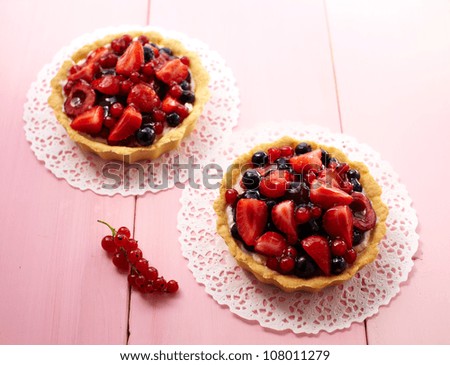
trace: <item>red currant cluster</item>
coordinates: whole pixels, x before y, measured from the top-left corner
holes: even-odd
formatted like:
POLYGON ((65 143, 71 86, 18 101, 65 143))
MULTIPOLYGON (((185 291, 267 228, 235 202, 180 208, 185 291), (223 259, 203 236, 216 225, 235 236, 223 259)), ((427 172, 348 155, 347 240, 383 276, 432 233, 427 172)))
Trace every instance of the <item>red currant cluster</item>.
POLYGON ((108 235, 103 238, 101 244, 103 249, 107 252, 114 255, 112 259, 113 263, 118 269, 129 272, 128 279, 130 286, 143 293, 151 293, 158 292, 175 293, 178 289, 178 283, 174 280, 166 281, 163 276, 159 276, 158 271, 155 267, 149 266, 149 261, 142 257, 142 252, 138 247, 138 242, 132 237, 129 229, 125 227, 120 227, 117 231, 106 222, 98 220, 98 222, 104 224, 110 228, 112 235, 108 235))

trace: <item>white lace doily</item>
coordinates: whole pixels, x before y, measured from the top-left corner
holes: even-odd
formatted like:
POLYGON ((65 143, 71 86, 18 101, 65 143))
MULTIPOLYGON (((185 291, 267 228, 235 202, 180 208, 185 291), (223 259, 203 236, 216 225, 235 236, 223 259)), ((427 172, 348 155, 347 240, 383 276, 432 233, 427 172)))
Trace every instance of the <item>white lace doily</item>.
POLYGON ((195 156, 195 163, 203 160, 220 145, 222 140, 230 134, 233 127, 237 124, 239 113, 239 94, 233 74, 221 56, 199 40, 193 39, 183 34, 154 27, 121 26, 102 29, 75 39, 70 45, 60 50, 54 57, 51 63, 46 65, 39 73, 37 79, 30 87, 24 108, 25 134, 35 155, 56 177, 64 179, 71 185, 82 190, 90 189, 98 194, 111 196, 118 193, 122 195, 139 195, 149 192, 157 192, 174 187, 174 185, 185 181, 189 175, 187 169, 176 168, 178 163, 186 163, 189 156, 195 156), (68 136, 65 130, 57 121, 47 101, 51 91, 50 82, 63 62, 79 48, 109 34, 134 31, 157 31, 167 38, 179 39, 188 49, 195 51, 200 57, 210 76, 210 86, 211 97, 198 121, 195 131, 182 142, 178 150, 170 151, 151 163, 147 161, 138 162, 142 167, 141 173, 136 167, 120 164, 110 165, 113 173, 121 178, 121 182, 117 184, 103 172, 106 162, 95 155, 83 152, 68 136))
POLYGON ((328 332, 349 327, 354 322, 361 322, 378 312, 380 306, 385 305, 399 292, 401 283, 405 281, 413 265, 412 258, 418 247, 417 218, 415 211, 411 206, 412 202, 404 185, 399 182, 399 177, 388 163, 382 160, 379 154, 368 146, 357 142, 354 138, 341 134, 335 134, 324 128, 308 125, 285 123, 277 123, 270 127, 261 127, 232 135, 233 143, 223 150, 223 158, 220 164, 224 171, 237 156, 251 149, 254 145, 274 140, 286 135, 300 139, 313 140, 323 144, 335 146, 345 152, 352 160, 365 162, 383 189, 383 200, 389 207, 386 237, 380 242, 380 252, 375 262, 362 269, 355 277, 343 284, 335 287, 330 287, 319 293, 286 293, 275 287, 261 283, 255 279, 253 275, 240 268, 229 252, 225 243, 216 231, 216 217, 213 207, 213 201, 218 197, 218 189, 195 188, 189 187, 183 192, 181 199, 182 208, 178 216, 178 227, 183 255, 187 258, 189 267, 197 281, 205 286, 206 291, 220 304, 228 306, 232 312, 248 320, 257 320, 261 326, 277 330, 291 330, 296 333, 317 333, 323 330, 328 332))

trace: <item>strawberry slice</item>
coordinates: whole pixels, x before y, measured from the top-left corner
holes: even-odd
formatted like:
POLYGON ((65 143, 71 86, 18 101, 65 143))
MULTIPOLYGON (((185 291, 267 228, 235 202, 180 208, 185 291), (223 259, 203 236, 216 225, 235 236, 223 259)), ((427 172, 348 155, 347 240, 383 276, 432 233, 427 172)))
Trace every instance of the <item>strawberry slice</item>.
POLYGON ((102 106, 96 106, 84 112, 76 117, 71 123, 71 127, 75 130, 86 133, 93 134, 99 133, 101 130, 104 117, 104 111, 102 106))
POLYGON ((173 59, 163 65, 162 68, 156 71, 156 77, 160 80, 169 85, 173 83, 180 83, 188 77, 189 71, 187 66, 182 63, 180 59, 173 59))
POLYGON ((85 63, 79 70, 69 75, 68 78, 69 81, 82 80, 86 80, 84 81, 91 82, 94 78, 95 74, 99 69, 99 65, 95 63, 90 63, 92 64, 85 63))
POLYGON ((161 101, 153 88, 146 84, 141 83, 134 86, 131 90, 128 96, 127 101, 128 104, 134 104, 137 109, 142 112, 151 112, 155 108, 159 107, 161 105, 161 101))
POLYGON ((325 275, 330 275, 331 265, 331 254, 327 239, 321 236, 317 235, 312 235, 302 240, 301 243, 303 248, 306 252, 316 263, 325 275))
POLYGON ((136 72, 139 71, 144 62, 144 54, 143 47, 141 43, 137 41, 133 41, 128 47, 122 56, 120 56, 117 62, 116 68, 116 72, 126 76, 130 76, 132 72, 136 72))
POLYGON ((104 47, 100 47, 95 50, 91 52, 88 56, 86 60, 86 64, 93 64, 99 61, 100 61, 101 58, 107 55, 110 51, 108 48, 104 47))
POLYGON ((296 242, 298 238, 297 229, 297 225, 295 220, 295 216, 294 212, 295 208, 294 202, 291 200, 286 200, 280 203, 279 203, 273 207, 272 212, 272 218, 273 222, 278 229, 287 235, 287 240, 290 245, 296 242))
POLYGON ((236 209, 236 221, 238 232, 241 237, 247 245, 254 246, 256 240, 263 232, 267 223, 268 217, 268 209, 265 202, 255 199, 244 199, 239 199, 236 209))
POLYGON ((133 106, 129 106, 125 108, 121 117, 117 123, 113 128, 107 140, 111 142, 116 142, 121 141, 127 138, 133 134, 140 126, 142 122, 142 116, 133 106))
POLYGON ((310 198, 311 202, 325 209, 329 208, 336 205, 348 205, 354 200, 351 196, 340 189, 335 187, 331 187, 327 186, 317 180, 311 184, 310 194, 310 198))
POLYGON ((357 228, 362 231, 367 231, 375 227, 376 223, 376 214, 369 199, 361 192, 353 192, 352 197, 353 197, 353 201, 350 206, 355 214, 353 218, 353 225, 357 228))
POLYGON ((353 218, 351 209, 346 205, 342 205, 333 207, 326 211, 323 217, 322 224, 325 231, 333 238, 339 238, 345 241, 348 249, 352 248, 353 236, 353 218))
POLYGON ((306 174, 311 170, 319 171, 322 166, 321 155, 322 157, 322 152, 320 149, 316 149, 316 150, 296 156, 293 156, 289 161, 293 168, 295 172, 299 173, 306 174))
POLYGON ((260 237, 256 241, 255 247, 255 251, 266 256, 278 256, 282 255, 283 251, 287 246, 286 240, 281 234, 274 232, 269 231, 265 233, 260 237))
POLYGON ((118 77, 113 75, 106 75, 102 77, 94 80, 91 85, 96 90, 104 94, 109 95, 115 95, 119 93, 120 89, 120 81, 118 77))
POLYGON ((177 113, 180 117, 184 119, 185 118, 189 115, 189 111, 185 106, 181 104, 175 99, 169 95, 165 97, 162 103, 161 108, 165 113, 173 113, 171 112, 177 113))
POLYGON ((259 188, 261 194, 269 198, 278 198, 283 196, 286 193, 288 178, 290 182, 292 176, 289 172, 285 170, 282 171, 276 170, 269 172, 269 175, 262 179, 259 188))

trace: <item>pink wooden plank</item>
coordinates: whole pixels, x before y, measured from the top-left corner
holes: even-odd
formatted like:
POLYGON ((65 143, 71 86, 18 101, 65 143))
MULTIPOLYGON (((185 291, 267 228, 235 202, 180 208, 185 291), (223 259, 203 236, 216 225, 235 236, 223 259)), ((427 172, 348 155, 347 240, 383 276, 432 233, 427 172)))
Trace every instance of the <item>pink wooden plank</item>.
MULTIPOLYGON (((240 1, 215 2, 205 1, 162 1, 152 0, 150 24, 185 32, 206 42, 225 57, 237 77, 242 98, 241 115, 239 129, 256 125, 261 121, 279 121, 283 119, 311 120, 338 131, 339 125, 326 23, 322 3, 314 1, 280 1, 276 2, 240 1), (200 21, 192 21, 190 14, 208 14, 200 21)), ((350 330, 341 331, 331 335, 325 333, 315 336, 295 335, 290 332, 277 332, 264 329, 257 324, 245 321, 219 305, 205 293, 204 288, 196 282, 189 270, 179 248, 176 216, 179 206, 180 190, 173 190, 154 195, 147 195, 137 200, 136 235, 150 261, 160 269, 166 278, 172 277, 178 279, 181 289, 174 298, 160 297, 145 299, 139 294, 132 294, 130 322, 130 343, 135 344, 250 344, 345 343, 360 344, 365 343, 364 325, 353 325, 350 330)))
POLYGON ((442 166, 447 157, 450 111, 449 97, 450 93, 450 3, 446 1, 420 2, 394 2, 340 1, 326 0, 344 131, 370 144, 379 151, 385 159, 390 161, 408 188, 419 216, 420 224, 421 245, 409 283, 402 287, 401 293, 388 308, 382 308, 378 316, 368 322, 368 332, 369 344, 433 344, 450 343, 448 307, 450 300, 450 290, 445 282, 450 274, 448 259, 450 254, 447 207, 450 203, 449 195, 440 193, 450 178, 450 171, 442 166), (439 177, 434 185, 432 176, 436 171, 439 177))
POLYGON ((125 7, 121 1, 103 1, 80 1, 67 7, 56 1, 21 1, 2 4, 1 41, 5 51, 0 61, 0 91, 0 130, 3 137, 0 161, 3 173, 0 183, 2 193, 0 217, 3 236, 3 252, 0 258, 1 281, 0 289, 3 294, 0 303, 0 343, 5 344, 125 344, 127 335, 128 290, 125 276, 117 272, 100 247, 100 239, 107 231, 95 221, 100 217, 116 225, 133 225, 134 213, 134 198, 109 198, 73 189, 64 181, 59 181, 37 161, 24 137, 22 115, 26 91, 40 69, 60 47, 71 41, 73 37, 96 28, 113 24, 130 23, 146 24, 147 0, 132 2, 125 7))

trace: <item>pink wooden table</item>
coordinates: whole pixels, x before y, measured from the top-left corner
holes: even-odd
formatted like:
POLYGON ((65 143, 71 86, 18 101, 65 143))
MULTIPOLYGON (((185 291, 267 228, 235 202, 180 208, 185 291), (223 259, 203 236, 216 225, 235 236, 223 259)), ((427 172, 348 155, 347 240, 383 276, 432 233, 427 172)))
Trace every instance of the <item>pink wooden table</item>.
POLYGON ((136 0, 125 3, 118 0, 78 1, 69 6, 51 0, 23 1, 2 3, 0 76, 1 193, 0 219, 2 236, 0 260, 0 344, 405 344, 450 344, 450 293, 447 282, 450 272, 450 239, 447 207, 450 203, 449 194, 443 192, 450 177, 447 158, 450 116, 450 3, 446 1, 411 2, 373 1, 278 1, 136 0), (396 298, 373 318, 332 334, 304 335, 272 331, 241 319, 216 303, 193 278, 180 251, 176 221, 181 190, 175 189, 155 195, 149 194, 139 198, 105 197, 71 188, 65 181, 58 180, 37 161, 24 137, 22 115, 26 92, 39 71, 59 49, 77 36, 101 27, 121 24, 156 25, 183 32, 202 40, 221 53, 235 73, 241 93, 241 114, 238 129, 255 126, 260 122, 288 119, 308 121, 352 135, 375 148, 392 164, 409 190, 419 217, 421 242, 410 278, 396 298), (129 297, 125 276, 116 271, 99 246, 99 240, 106 231, 95 222, 100 217, 115 224, 133 226, 147 256, 167 275, 178 279, 182 290, 171 300, 146 300, 134 293, 129 297), (260 87, 262 83, 273 87, 273 95, 260 87))

